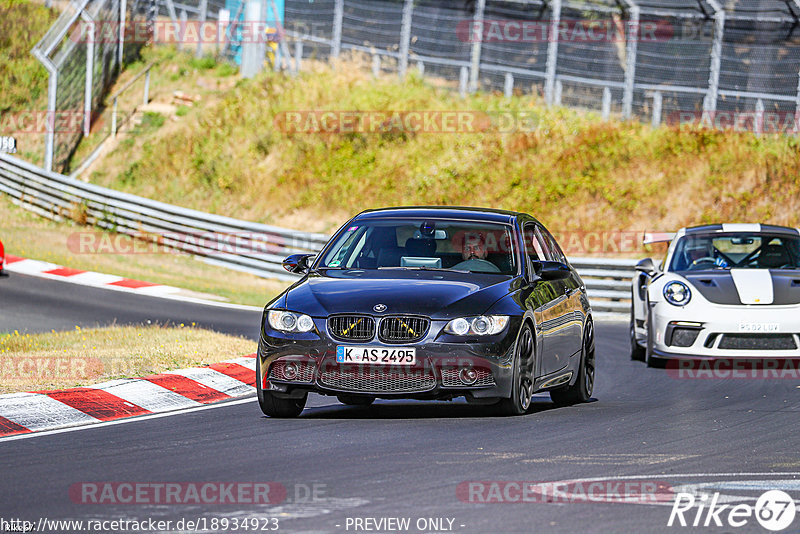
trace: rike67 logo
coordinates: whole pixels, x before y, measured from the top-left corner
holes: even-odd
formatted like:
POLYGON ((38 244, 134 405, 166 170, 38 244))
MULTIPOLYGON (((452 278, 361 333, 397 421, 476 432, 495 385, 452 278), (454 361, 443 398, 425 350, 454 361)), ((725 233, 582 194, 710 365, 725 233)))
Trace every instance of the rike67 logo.
POLYGON ((762 527, 771 531, 781 531, 789 527, 793 523, 796 513, 796 504, 789 494, 780 490, 769 490, 762 494, 753 505, 745 503, 734 504, 720 504, 720 493, 716 492, 709 498, 708 494, 697 495, 690 493, 676 493, 667 526, 695 527, 728 527, 739 528, 750 524, 753 519, 762 527))

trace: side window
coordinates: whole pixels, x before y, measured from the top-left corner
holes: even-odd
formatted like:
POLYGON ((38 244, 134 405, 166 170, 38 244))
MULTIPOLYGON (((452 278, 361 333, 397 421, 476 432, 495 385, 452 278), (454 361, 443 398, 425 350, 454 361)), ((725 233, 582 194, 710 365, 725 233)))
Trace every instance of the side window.
POLYGON ((552 236, 548 231, 543 229, 543 234, 547 244, 550 251, 550 257, 551 261, 557 261, 563 263, 567 263, 566 258, 560 247, 552 236))
POLYGON ((531 261, 539 261, 546 260, 547 256, 540 237, 533 223, 529 223, 524 226, 523 236, 525 241, 525 249, 531 261))

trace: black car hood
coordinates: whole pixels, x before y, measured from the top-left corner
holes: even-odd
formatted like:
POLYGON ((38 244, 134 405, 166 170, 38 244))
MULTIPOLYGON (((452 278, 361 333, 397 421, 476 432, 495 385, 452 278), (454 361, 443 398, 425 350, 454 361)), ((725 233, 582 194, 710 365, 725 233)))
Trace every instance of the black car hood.
MULTIPOLYGON (((753 288, 744 287, 741 281, 737 283, 730 270, 716 270, 714 271, 699 271, 695 273, 679 273, 691 283, 708 301, 718 304, 739 305, 744 304, 741 295, 746 291, 751 293, 753 288)), ((790 305, 800 303, 800 271, 794 270, 772 270, 760 272, 764 284, 771 284, 772 299, 768 298, 758 304, 790 305)), ((769 291, 764 292, 769 296, 769 291)), ((747 302, 748 305, 754 302, 747 302)))
POLYGON ((313 273, 286 292, 285 308, 318 317, 341 313, 357 313, 376 314, 372 307, 383 303, 386 307, 382 314, 416 314, 444 319, 465 315, 478 315, 485 312, 492 304, 509 293, 513 277, 499 275, 434 271, 400 270, 327 270, 322 273, 313 273))

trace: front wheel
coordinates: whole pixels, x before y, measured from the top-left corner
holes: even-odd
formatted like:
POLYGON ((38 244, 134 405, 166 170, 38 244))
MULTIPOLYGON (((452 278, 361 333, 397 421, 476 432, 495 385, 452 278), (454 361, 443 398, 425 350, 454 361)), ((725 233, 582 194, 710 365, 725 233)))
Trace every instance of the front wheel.
POLYGON ((297 417, 303 410, 307 401, 307 394, 298 399, 291 399, 279 398, 271 392, 262 390, 262 376, 260 370, 260 357, 256 356, 256 381, 257 395, 260 408, 263 413, 269 417, 288 418, 297 417))
POLYGON ((511 398, 502 399, 498 404, 499 413, 503 415, 521 415, 526 413, 530 406, 533 393, 533 383, 530 371, 530 362, 533 356, 533 337, 529 325, 525 324, 517 342, 514 360, 514 369, 511 398))
POLYGON ((550 392, 551 400, 559 406, 563 406, 586 402, 590 400, 592 395, 595 375, 595 343, 593 323, 590 319, 586 324, 580 362, 576 382, 571 386, 557 389, 550 392))

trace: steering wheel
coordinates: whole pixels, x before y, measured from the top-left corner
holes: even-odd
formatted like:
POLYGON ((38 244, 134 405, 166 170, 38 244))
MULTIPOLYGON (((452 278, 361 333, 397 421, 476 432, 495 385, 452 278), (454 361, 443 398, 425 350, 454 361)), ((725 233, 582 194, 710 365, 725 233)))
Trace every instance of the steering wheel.
POLYGON ((691 265, 694 266, 699 266, 700 264, 709 263, 716 264, 716 259, 712 257, 704 257, 693 261, 691 265))

